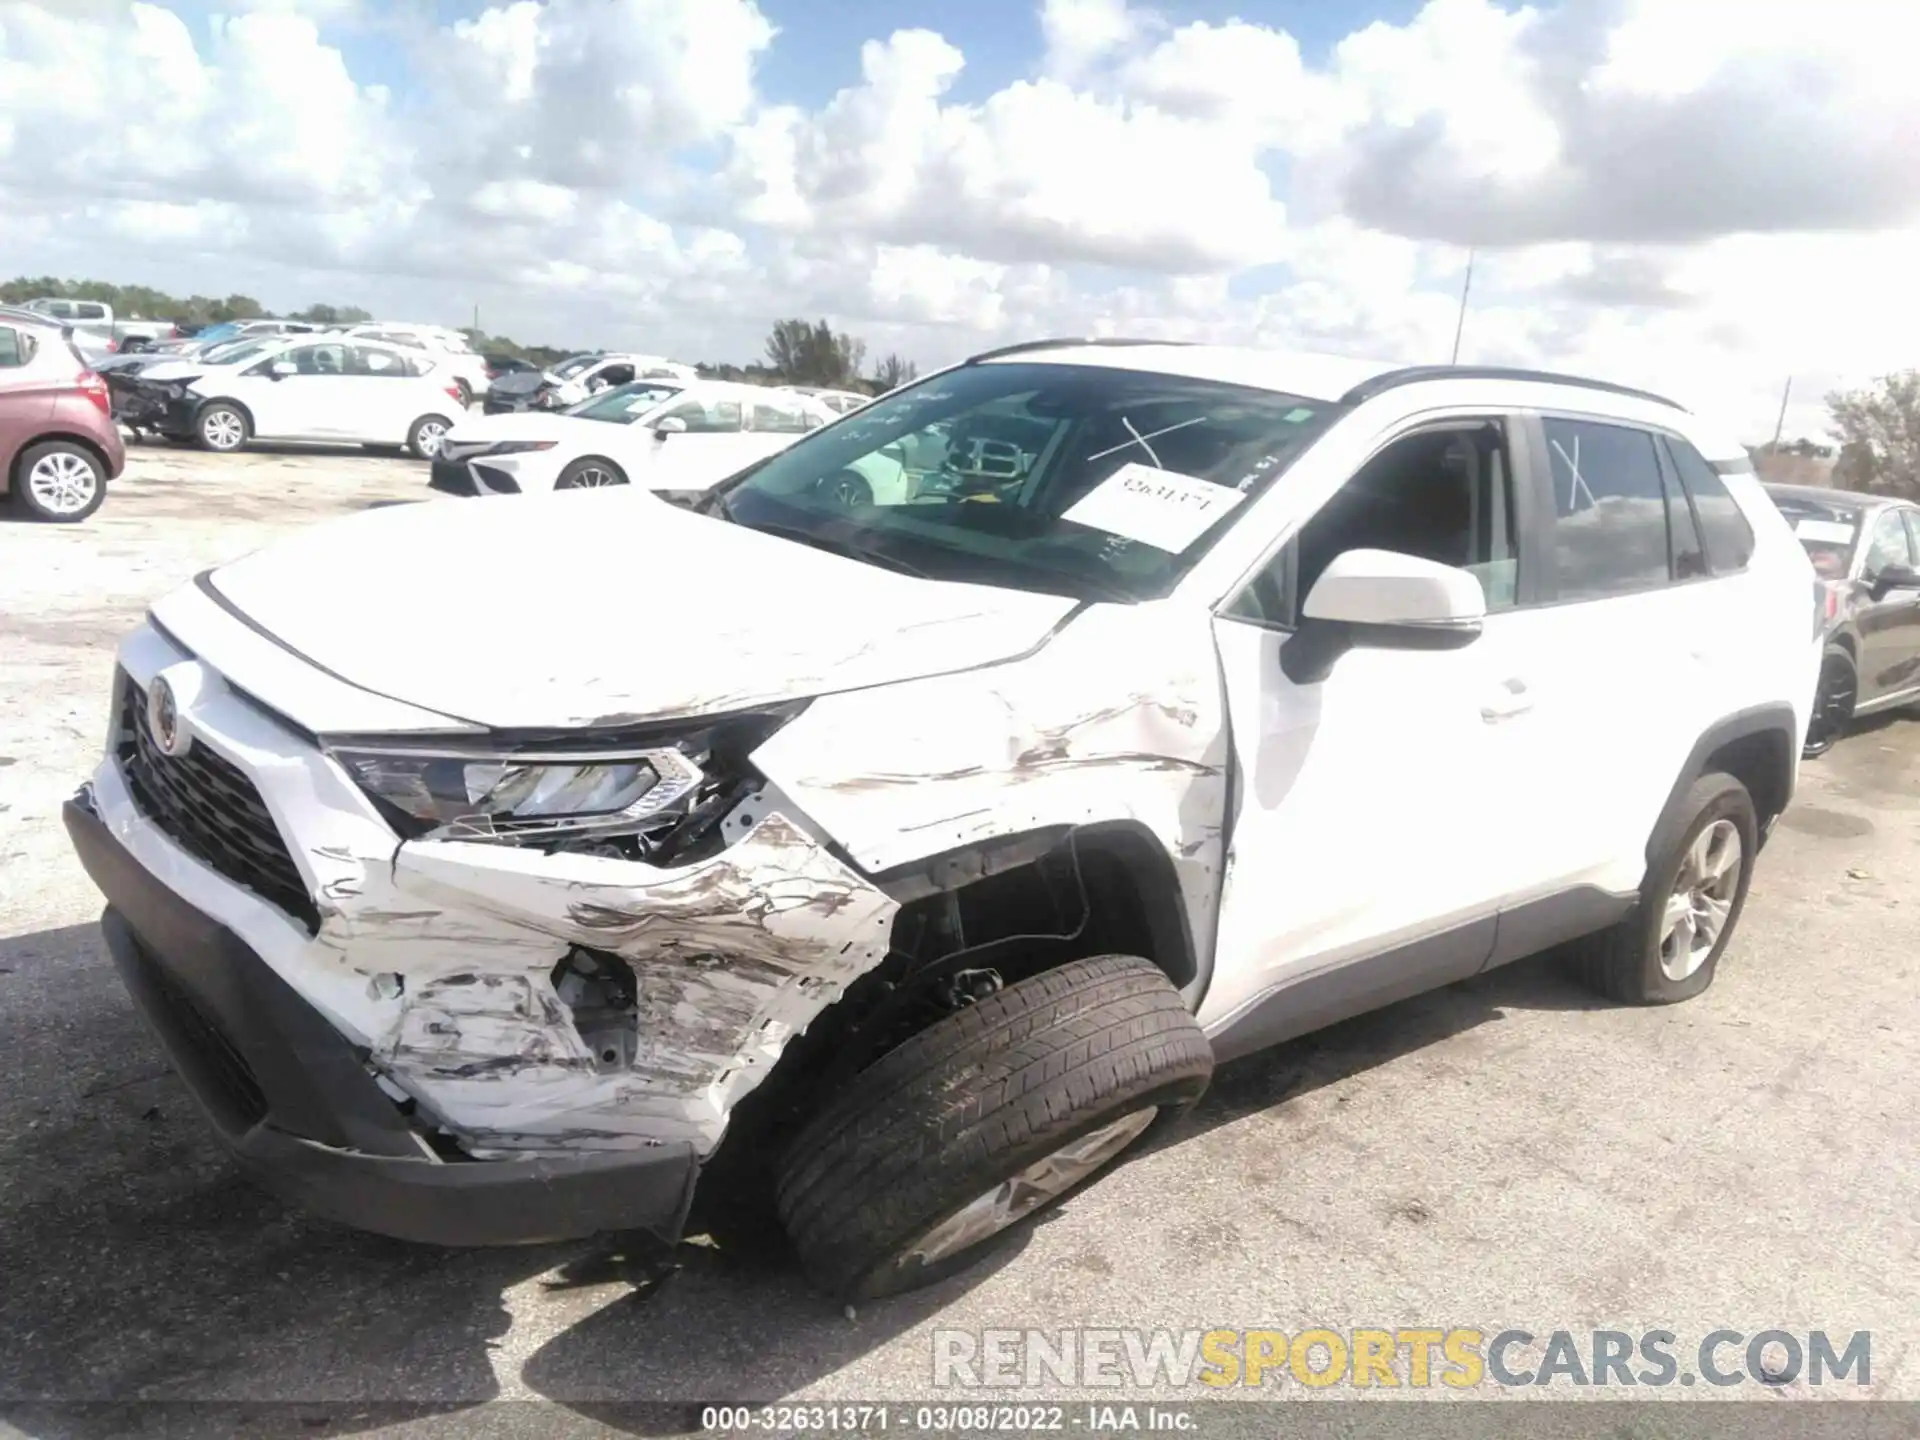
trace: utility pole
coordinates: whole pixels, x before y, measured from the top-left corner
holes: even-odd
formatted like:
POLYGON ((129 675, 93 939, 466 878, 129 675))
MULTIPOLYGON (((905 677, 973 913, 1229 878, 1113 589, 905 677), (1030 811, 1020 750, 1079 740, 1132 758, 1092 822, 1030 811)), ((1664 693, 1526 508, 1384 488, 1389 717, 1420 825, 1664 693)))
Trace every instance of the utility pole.
POLYGON ((1471 286, 1476 249, 1469 247, 1466 270, 1460 302, 1450 364, 1457 365, 1460 349, 1463 328, 1471 286))
POLYGON ((476 333, 480 333, 480 308, 476 302, 473 308, 473 321, 472 328, 476 333))
POLYGON ((1781 441, 1786 413, 1791 393, 1792 377, 1788 376, 1784 389, 1779 413, 1773 438, 1772 448, 1777 450, 1781 441))

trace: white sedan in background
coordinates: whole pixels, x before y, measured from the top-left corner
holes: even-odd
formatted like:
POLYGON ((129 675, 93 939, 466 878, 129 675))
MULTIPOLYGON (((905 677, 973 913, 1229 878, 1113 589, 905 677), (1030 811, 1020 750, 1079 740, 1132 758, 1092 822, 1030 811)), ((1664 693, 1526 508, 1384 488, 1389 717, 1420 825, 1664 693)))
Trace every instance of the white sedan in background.
POLYGON ((164 361, 141 369, 116 390, 116 402, 137 400, 150 408, 150 427, 173 438, 195 440, 211 451, 235 451, 254 439, 343 442, 406 448, 420 458, 431 459, 462 408, 459 389, 430 352, 328 335, 278 338, 211 352, 202 358, 164 361))
MULTIPOLYGON (((730 382, 660 380, 622 385, 559 413, 524 412, 464 418, 446 437, 432 468, 431 488, 458 495, 494 495, 632 484, 678 497, 699 493, 839 417, 820 401, 783 390, 730 382)), ((904 484, 904 468, 879 455, 834 478, 836 496, 849 504, 870 503, 904 484)))

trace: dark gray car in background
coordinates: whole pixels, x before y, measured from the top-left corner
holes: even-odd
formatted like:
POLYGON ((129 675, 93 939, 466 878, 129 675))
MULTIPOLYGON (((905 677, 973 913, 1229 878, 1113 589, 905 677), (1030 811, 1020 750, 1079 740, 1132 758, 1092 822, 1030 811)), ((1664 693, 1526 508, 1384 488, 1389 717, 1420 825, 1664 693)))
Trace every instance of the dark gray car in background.
POLYGON ((1920 702, 1920 505, 1891 497, 1814 487, 1769 484, 1766 488, 1804 545, 1823 586, 1826 641, 1819 690, 1804 750, 1809 757, 1826 752, 1854 718, 1920 702))

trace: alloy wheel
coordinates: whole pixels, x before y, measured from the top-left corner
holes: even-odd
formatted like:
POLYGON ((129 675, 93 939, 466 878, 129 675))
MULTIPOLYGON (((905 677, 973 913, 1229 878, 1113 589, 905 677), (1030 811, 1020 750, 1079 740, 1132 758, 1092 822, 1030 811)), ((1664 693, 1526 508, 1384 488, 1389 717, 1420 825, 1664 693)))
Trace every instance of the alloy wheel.
POLYGON ((1096 1172, 1148 1128, 1158 1112, 1158 1106, 1146 1106, 1088 1132, 995 1186, 937 1225, 907 1249, 900 1263, 930 1266, 965 1251, 1014 1224, 1070 1190, 1096 1172))
POLYGON ((222 410, 205 417, 202 424, 202 436, 211 448, 223 451, 237 449, 244 441, 244 426, 239 416, 230 411, 222 410))
POLYGON ((28 489, 40 506, 51 515, 63 517, 79 514, 92 504, 98 491, 99 479, 95 468, 82 457, 68 451, 58 451, 41 457, 31 468, 27 477, 28 489))
POLYGON ((1744 851, 1739 828, 1732 819, 1718 818, 1701 831, 1688 849, 1665 906, 1660 951, 1661 970, 1670 981, 1686 981, 1707 961, 1725 930, 1740 883, 1744 851))

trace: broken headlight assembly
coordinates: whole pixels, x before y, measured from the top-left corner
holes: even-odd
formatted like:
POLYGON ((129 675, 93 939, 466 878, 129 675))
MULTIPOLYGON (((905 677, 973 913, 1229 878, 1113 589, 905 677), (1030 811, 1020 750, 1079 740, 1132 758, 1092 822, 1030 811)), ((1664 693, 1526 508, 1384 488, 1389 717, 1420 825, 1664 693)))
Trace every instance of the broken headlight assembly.
POLYGON ((800 704, 622 735, 511 738, 486 747, 430 746, 357 739, 330 744, 327 749, 403 838, 507 843, 662 863, 691 861, 718 847, 722 821, 765 783, 747 760, 750 753, 804 707, 800 704))

